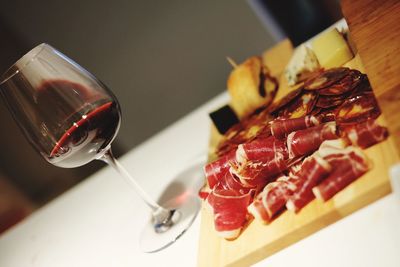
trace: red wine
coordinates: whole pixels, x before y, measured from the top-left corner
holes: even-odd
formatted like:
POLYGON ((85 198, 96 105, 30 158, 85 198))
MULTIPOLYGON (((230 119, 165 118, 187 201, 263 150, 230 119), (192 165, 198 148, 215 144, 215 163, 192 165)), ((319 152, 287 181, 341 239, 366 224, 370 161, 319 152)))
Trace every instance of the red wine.
POLYGON ((97 90, 91 90, 83 85, 63 80, 51 80, 45 82, 39 87, 37 96, 38 102, 43 109, 42 116, 46 118, 45 125, 54 126, 46 130, 52 134, 47 137, 50 139, 56 139, 51 142, 52 146, 48 151, 47 160, 54 165, 69 168, 81 166, 99 157, 107 148, 114 138, 118 130, 120 123, 120 112, 118 103, 114 101, 106 94, 102 94, 97 90))

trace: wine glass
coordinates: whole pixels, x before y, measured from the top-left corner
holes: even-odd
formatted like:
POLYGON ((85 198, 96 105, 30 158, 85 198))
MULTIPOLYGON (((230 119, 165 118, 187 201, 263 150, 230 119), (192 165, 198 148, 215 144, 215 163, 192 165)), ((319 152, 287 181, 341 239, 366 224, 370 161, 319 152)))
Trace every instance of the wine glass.
POLYGON ((115 96, 104 84, 83 68, 48 44, 40 44, 31 50, 6 71, 0 79, 0 92, 13 117, 28 140, 39 153, 50 163, 56 166, 67 168, 82 166, 93 160, 101 160, 113 167, 121 175, 127 179, 142 199, 151 210, 151 219, 141 235, 140 242, 141 247, 144 252, 156 252, 172 244, 187 230, 194 220, 199 210, 199 200, 193 194, 183 193, 160 205, 149 196, 115 158, 111 151, 111 144, 119 129, 121 120, 121 113, 119 104, 115 96))

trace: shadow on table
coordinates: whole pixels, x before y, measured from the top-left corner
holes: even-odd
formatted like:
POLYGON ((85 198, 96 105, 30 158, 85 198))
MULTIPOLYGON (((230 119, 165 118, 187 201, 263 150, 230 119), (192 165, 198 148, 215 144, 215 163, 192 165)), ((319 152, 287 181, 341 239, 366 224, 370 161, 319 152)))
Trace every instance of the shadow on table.
POLYGON ((197 197, 198 192, 204 184, 204 180, 203 167, 206 161, 200 158, 191 164, 186 168, 177 174, 170 184, 168 185, 159 198, 157 202, 161 204, 168 202, 168 200, 175 198, 176 196, 189 197, 187 196, 197 197))

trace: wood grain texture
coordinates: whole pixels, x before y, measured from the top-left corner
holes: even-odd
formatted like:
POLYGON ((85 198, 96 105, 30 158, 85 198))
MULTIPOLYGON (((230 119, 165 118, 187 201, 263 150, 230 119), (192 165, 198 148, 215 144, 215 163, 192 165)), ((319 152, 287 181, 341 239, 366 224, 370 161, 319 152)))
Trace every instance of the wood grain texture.
POLYGON ((379 102, 383 113, 388 123, 388 127, 390 132, 394 137, 397 147, 400 148, 400 120, 398 119, 400 94, 400 1, 396 0, 342 0, 342 10, 348 24, 351 35, 370 80, 372 86, 379 102))
MULTIPOLYGON (((198 266, 249 266, 306 237, 380 198, 391 192, 388 170, 391 165, 396 163, 399 159, 392 135, 389 139, 364 151, 372 162, 373 168, 366 174, 325 203, 315 200, 310 203, 297 214, 286 211, 269 224, 267 225, 255 220, 250 222, 239 237, 233 241, 228 241, 218 237, 214 231, 213 218, 203 203, 201 214, 201 234, 199 240, 198 266)), ((285 58, 289 58, 294 50, 285 43, 274 47, 269 54, 277 53, 281 55, 286 54, 285 58)), ((358 55, 344 66, 358 69, 362 72, 366 72, 358 55)), ((280 86, 278 96, 287 94, 290 89, 284 81, 280 86)), ((380 124, 387 125, 385 118, 382 115, 379 119, 380 124)), ((212 134, 212 140, 210 144, 215 144, 218 136, 212 134)), ((264 60, 279 60, 279 57, 264 57, 264 60)), ((271 66, 274 66, 274 62, 270 62, 271 66)))

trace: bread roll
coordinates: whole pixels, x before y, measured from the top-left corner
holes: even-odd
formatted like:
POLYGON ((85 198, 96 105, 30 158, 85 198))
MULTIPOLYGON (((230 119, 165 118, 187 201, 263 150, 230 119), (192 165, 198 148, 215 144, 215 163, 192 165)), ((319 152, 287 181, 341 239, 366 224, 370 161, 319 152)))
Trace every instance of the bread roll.
POLYGON ((276 92, 278 86, 276 79, 275 79, 269 75, 269 71, 266 67, 262 65, 262 61, 260 57, 251 57, 241 64, 234 68, 230 74, 227 82, 227 86, 231 99, 231 106, 239 118, 241 118, 253 112, 258 107, 270 104, 276 92))

